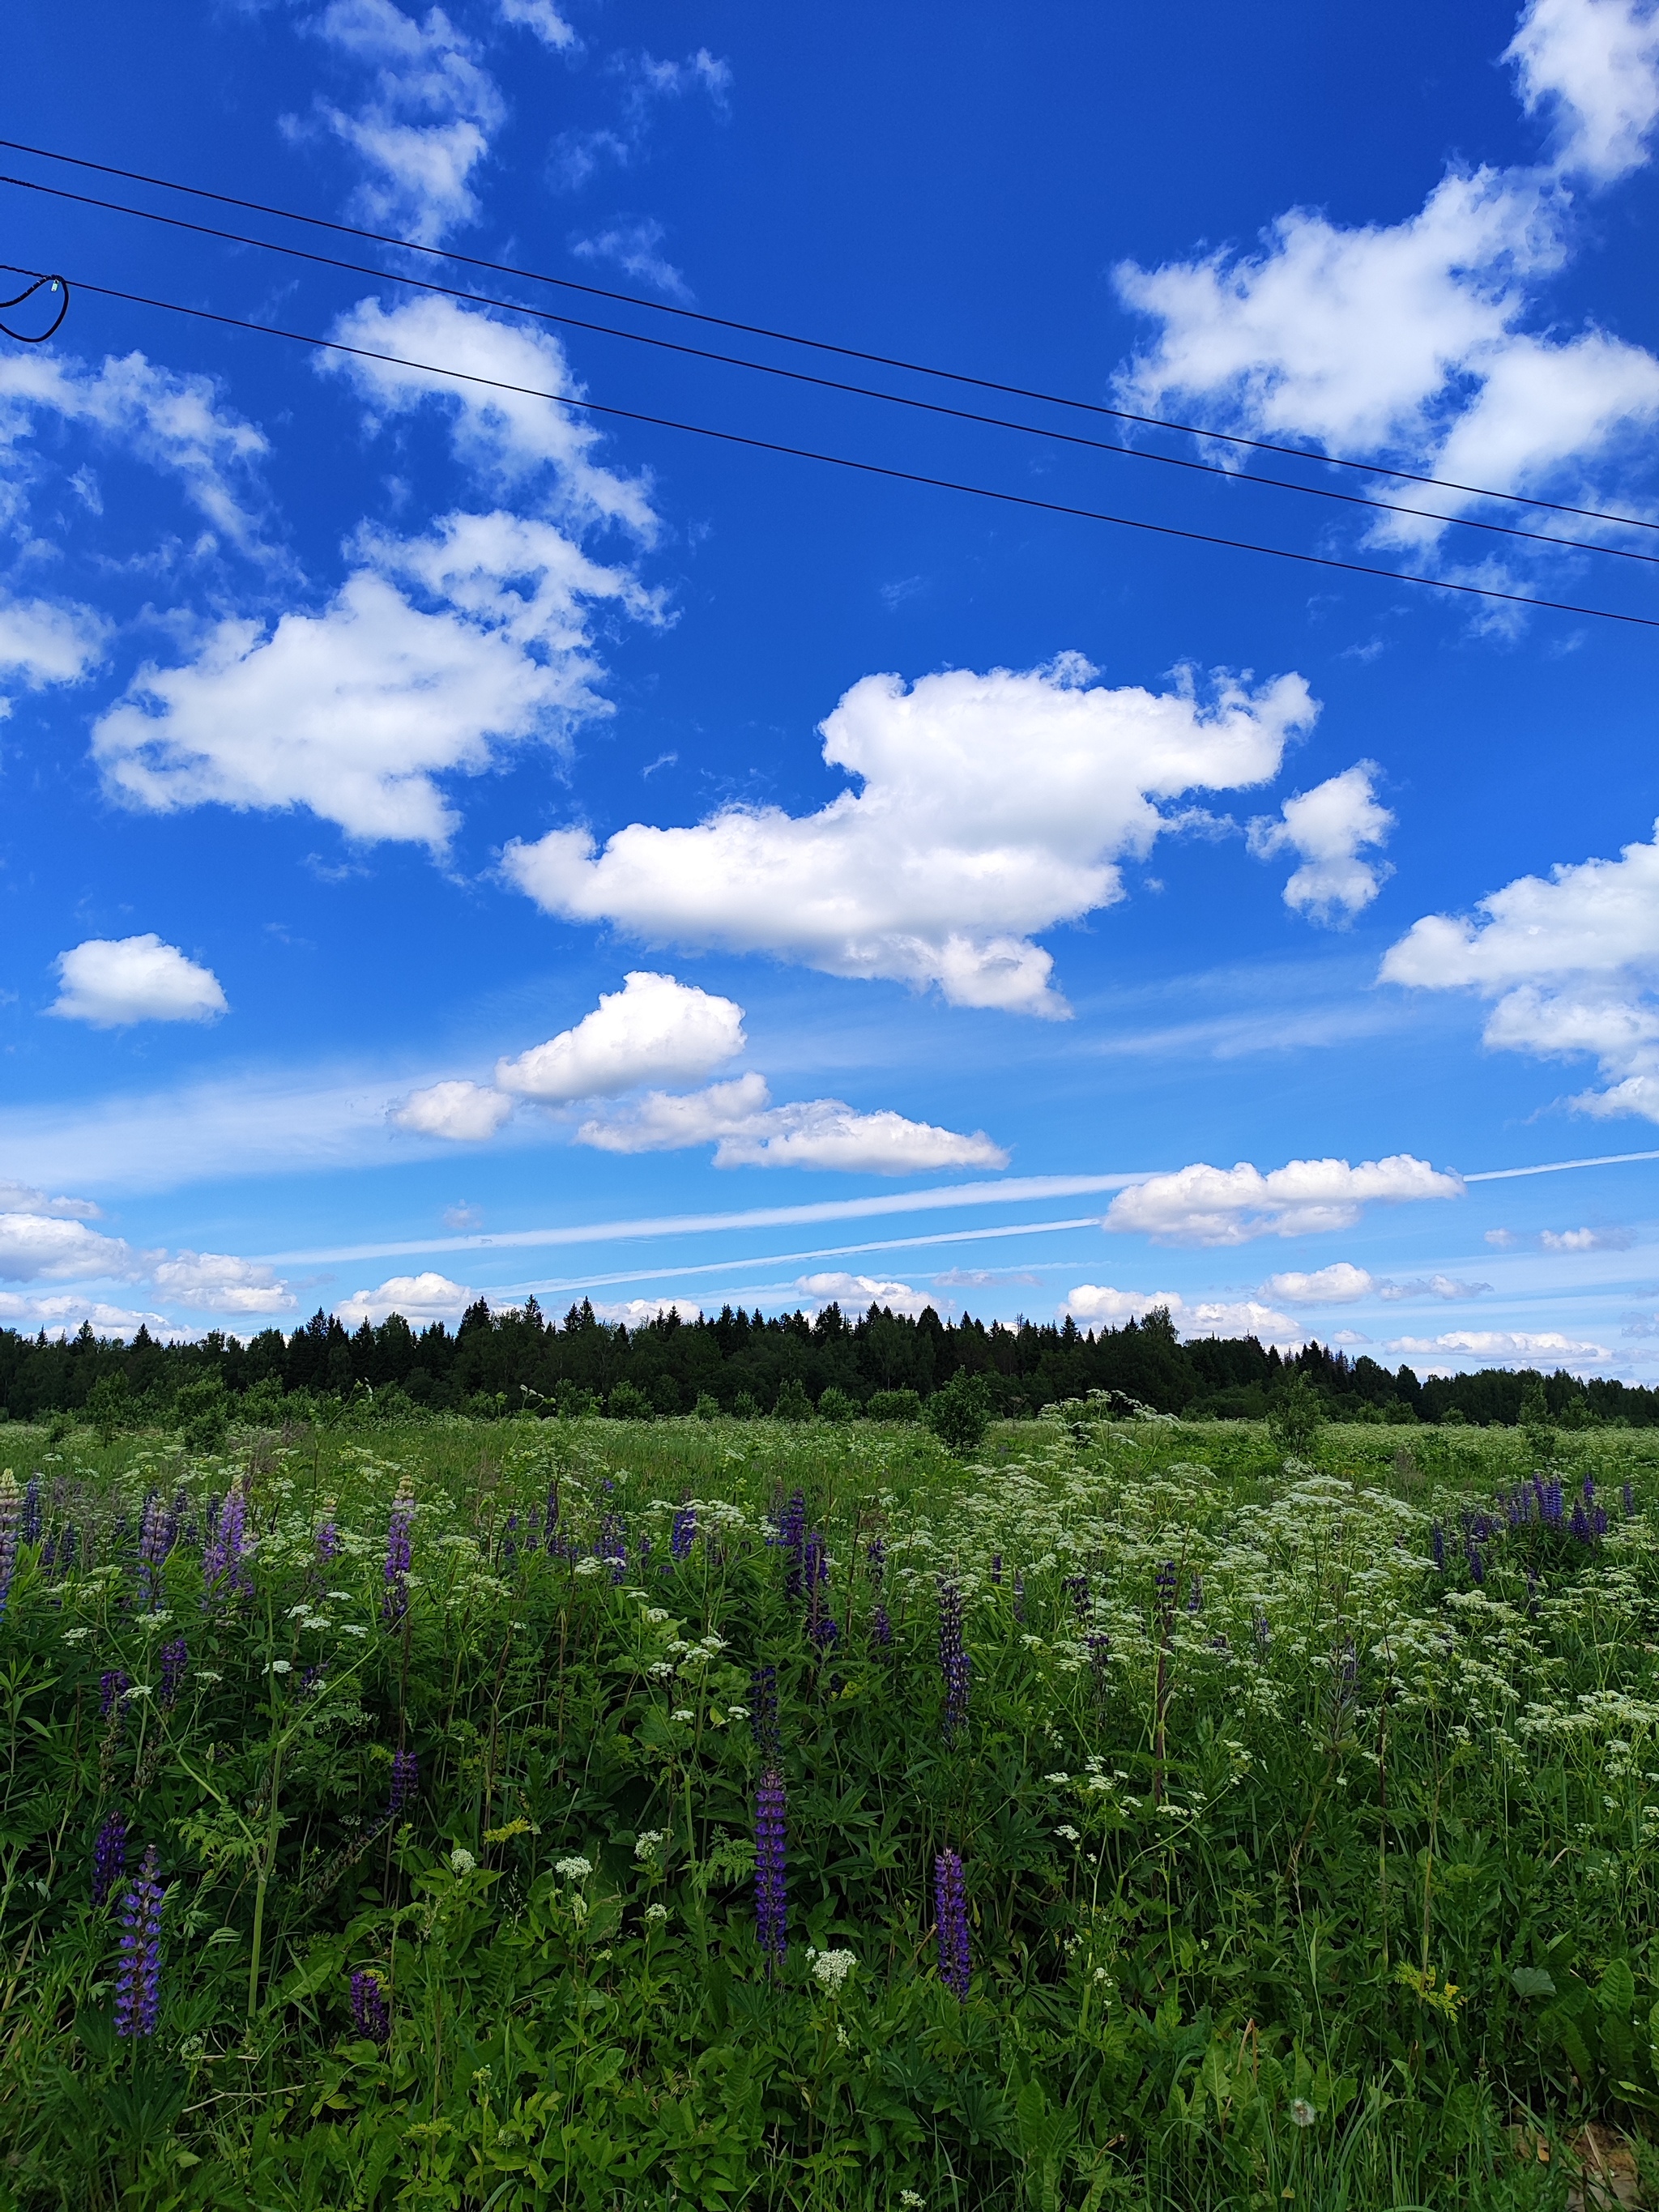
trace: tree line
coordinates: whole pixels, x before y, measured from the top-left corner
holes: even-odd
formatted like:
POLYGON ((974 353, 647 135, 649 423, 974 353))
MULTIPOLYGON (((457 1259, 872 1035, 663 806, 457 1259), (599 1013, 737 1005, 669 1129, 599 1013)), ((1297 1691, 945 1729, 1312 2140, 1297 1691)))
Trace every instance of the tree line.
POLYGON ((731 1308, 687 1322, 671 1310, 635 1329, 601 1319, 586 1300, 556 1321, 531 1300, 495 1311, 479 1298, 453 1330, 439 1321, 417 1329, 398 1315, 352 1330, 321 1310, 289 1335, 273 1327, 245 1341, 216 1330, 191 1341, 161 1342, 142 1327, 131 1340, 96 1337, 88 1323, 60 1340, 0 1330, 0 1412, 13 1421, 88 1418, 107 1428, 225 1417, 274 1422, 352 1404, 365 1413, 608 1413, 635 1418, 716 1410, 726 1413, 902 1417, 961 1376, 977 1379, 990 1411, 1001 1418, 1030 1417, 1048 1403, 1109 1390, 1158 1411, 1198 1418, 1262 1418, 1292 1373, 1304 1375, 1329 1419, 1516 1424, 1527 1384, 1542 1382, 1550 1419, 1561 1425, 1659 1425, 1659 1392, 1614 1380, 1494 1369, 1420 1380, 1414 1371, 1312 1344, 1287 1357, 1253 1338, 1181 1340, 1164 1310, 1118 1327, 1084 1331, 1074 1322, 945 1321, 930 1307, 914 1317, 877 1304, 858 1317, 832 1304, 813 1317, 731 1308))

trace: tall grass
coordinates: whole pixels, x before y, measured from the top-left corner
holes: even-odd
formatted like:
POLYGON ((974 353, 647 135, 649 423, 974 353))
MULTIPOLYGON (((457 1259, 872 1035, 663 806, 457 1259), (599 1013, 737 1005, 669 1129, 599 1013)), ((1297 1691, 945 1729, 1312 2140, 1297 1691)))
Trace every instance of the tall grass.
POLYGON ((22 2208, 777 2208, 1563 2206, 1586 2122, 1606 2122, 1637 2143, 1658 2111, 1659 1510, 1641 1436, 1589 1431, 1536 1470, 1516 1433, 1327 1430, 1315 1464, 1278 1462, 1259 1428, 1054 1420, 998 1431, 967 1468, 917 1430, 728 1422, 520 1422, 246 1439, 214 1460, 139 1438, 101 1449, 9 1431, 15 1563, 0 1623, 0 1897, 4 1916, 0 2201, 22 2208), (755 1821, 762 1773, 783 1831, 783 1955, 757 1941, 755 1821), (139 1854, 153 1846, 164 1892, 155 2032, 123 1996, 145 1943, 139 1854), (970 1966, 965 1997, 935 1925, 942 1859, 962 1861, 970 1966))

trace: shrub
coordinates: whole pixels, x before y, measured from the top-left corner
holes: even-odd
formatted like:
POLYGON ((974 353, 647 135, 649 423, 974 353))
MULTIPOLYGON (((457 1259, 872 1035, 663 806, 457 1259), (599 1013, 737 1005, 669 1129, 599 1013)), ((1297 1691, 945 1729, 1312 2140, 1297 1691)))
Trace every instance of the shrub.
POLYGON ((216 1373, 184 1384, 174 1395, 173 1418, 187 1449, 198 1452, 213 1451, 222 1442, 229 1422, 231 1405, 221 1377, 216 1373))
POLYGON ((825 1389, 820 1395, 817 1410, 821 1419, 835 1423, 845 1423, 855 1419, 860 1410, 856 1400, 838 1387, 833 1385, 825 1389))
POLYGON ((624 1381, 616 1385, 610 1393, 606 1405, 607 1414, 613 1419, 650 1420, 654 1417, 654 1407, 643 1393, 632 1384, 624 1381))
POLYGON ((1272 1394, 1267 1412, 1267 1427, 1273 1444, 1281 1456, 1307 1459, 1325 1422, 1322 1404, 1305 1374, 1297 1369, 1272 1394))
POLYGON ((969 1376, 960 1371, 940 1390, 935 1393, 927 1402, 923 1417, 928 1427, 954 1455, 960 1457, 976 1449, 984 1438, 991 1419, 990 1389, 985 1376, 969 1376))
POLYGON ((798 1378, 790 1377, 782 1386, 775 1402, 774 1413, 778 1419, 796 1423, 810 1421, 813 1414, 813 1405, 798 1378))
POLYGON ((916 1422, 921 1418, 921 1401, 919 1395, 913 1389, 883 1389, 874 1393, 867 1401, 865 1409, 866 1417, 872 1420, 884 1422, 916 1422))
POLYGON ((761 1408, 756 1398, 749 1391, 741 1391, 735 1396, 731 1410, 733 1418, 743 1420, 751 1420, 760 1417, 761 1408))
POLYGON ((694 1410, 696 1419, 710 1422, 720 1417, 721 1409, 719 1401, 715 1397, 705 1392, 697 1396, 694 1410))

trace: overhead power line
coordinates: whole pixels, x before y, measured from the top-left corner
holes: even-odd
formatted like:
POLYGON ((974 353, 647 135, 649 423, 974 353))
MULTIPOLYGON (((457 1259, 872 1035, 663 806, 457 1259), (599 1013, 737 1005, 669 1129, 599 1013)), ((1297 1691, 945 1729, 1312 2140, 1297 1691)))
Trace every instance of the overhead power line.
POLYGON ((0 184, 152 222, 225 243, 257 249, 444 298, 618 339, 704 362, 737 368, 827 391, 866 398, 981 427, 994 427, 1120 458, 1140 460, 1245 484, 1273 488, 1332 501, 1659 567, 1659 555, 1438 511, 1257 473, 994 415, 696 346, 368 264, 0 173, 0 184))
POLYGON ((1659 532, 1659 522, 1451 480, 1407 470, 1145 414, 769 327, 504 263, 161 177, 0 137, 0 148, 356 239, 534 283, 547 285, 659 314, 1013 397, 1086 412, 1103 417, 1282 456, 1630 528, 1659 532))
POLYGON ((1249 552, 1306 565, 1494 601, 1659 629, 1659 619, 1412 573, 1237 538, 1005 490, 645 412, 301 331, 78 279, 81 291, 349 357, 374 361, 450 380, 537 398, 620 420, 674 430, 756 451, 805 459, 862 474, 957 492, 1012 507, 1097 522, 1188 542, 1249 552))
MULTIPOLYGON (((0 332, 19 343, 27 344, 42 344, 54 336, 62 324, 68 311, 69 289, 61 276, 40 274, 21 293, 0 301, 0 313, 20 307, 45 289, 50 295, 58 295, 58 312, 49 327, 42 332, 33 333, 15 330, 8 324, 0 321, 0 332)), ((24 274, 34 274, 28 271, 18 271, 24 274)))

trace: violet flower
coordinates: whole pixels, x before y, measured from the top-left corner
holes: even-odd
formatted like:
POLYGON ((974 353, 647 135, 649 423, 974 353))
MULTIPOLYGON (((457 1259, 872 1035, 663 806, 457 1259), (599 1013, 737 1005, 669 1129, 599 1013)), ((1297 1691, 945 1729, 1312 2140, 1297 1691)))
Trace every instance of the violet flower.
POLYGON ((146 1500, 142 1518, 138 1550, 138 1603, 141 1612, 158 1607, 162 1594, 161 1571, 167 1550, 166 1535, 167 1510, 158 1493, 153 1492, 146 1500))
POLYGON ((21 1496, 10 1468, 0 1472, 0 1618, 4 1615, 15 1567, 21 1513, 21 1496))
POLYGON ((92 1896, 94 1905, 103 1905, 125 1871, 127 1826, 125 1817, 118 1813, 111 1814, 100 1827, 94 1843, 92 1875, 92 1896))
POLYGON ((106 1669, 100 1677, 100 1718, 107 1718, 130 1686, 130 1678, 122 1668, 106 1669))
POLYGON ((389 2040, 391 2027, 389 2010, 379 1977, 369 1970, 353 1970, 349 1980, 353 2023, 359 2038, 383 2045, 389 2040))
POLYGON ((160 1702, 163 1711, 170 1711, 175 1705, 188 1668, 189 1654, 185 1639, 181 1637, 171 1640, 162 1647, 160 1655, 160 1702))
POLYGON ((971 1664, 963 1638, 963 1608, 960 1588, 943 1576, 939 1580, 939 1651, 945 1692, 942 1732, 947 1747, 955 1744, 965 1726, 968 1714, 971 1664))
POLYGON ((210 1525, 210 1539, 204 1553, 203 1569, 205 1598, 210 1603, 252 1587, 245 1566, 246 1494, 240 1481, 228 1494, 210 1525))
POLYGON ((397 1626, 405 1617, 408 1607, 407 1578, 411 1561, 410 1534, 416 1503, 404 1478, 394 1499, 388 1520, 386 1551, 383 1571, 385 1588, 381 1610, 382 1624, 390 1628, 397 1626))
POLYGON ((937 1855, 935 1870, 935 1905, 939 1971, 941 1980, 960 2002, 965 2002, 970 1988, 971 1959, 963 1862, 957 1853, 948 1849, 937 1855))
POLYGON ((688 1504, 681 1506, 673 1516, 670 1543, 671 1557, 675 1563, 682 1563, 690 1557, 696 1539, 697 1527, 695 1506, 688 1504))
POLYGON ((781 1772, 775 1765, 767 1767, 758 1780, 756 1825, 756 1905, 757 1940, 769 1966, 781 1964, 787 1952, 787 1803, 785 1788, 781 1772))
POLYGON ((19 1539, 23 1544, 34 1545, 40 1541, 42 1524, 40 1497, 40 1474, 37 1471, 31 1474, 25 1488, 19 1539))
POLYGON ((125 2039, 148 2039, 155 2033, 159 2018, 161 1984, 161 1935, 164 1892, 158 1880, 157 1853, 153 1844, 146 1849, 138 1872, 126 1890, 123 1910, 120 1960, 117 1975, 116 2033, 125 2039))
POLYGON ((387 1816, 394 1817, 413 1802, 418 1791, 418 1759, 414 1751, 400 1749, 393 1753, 387 1816))

